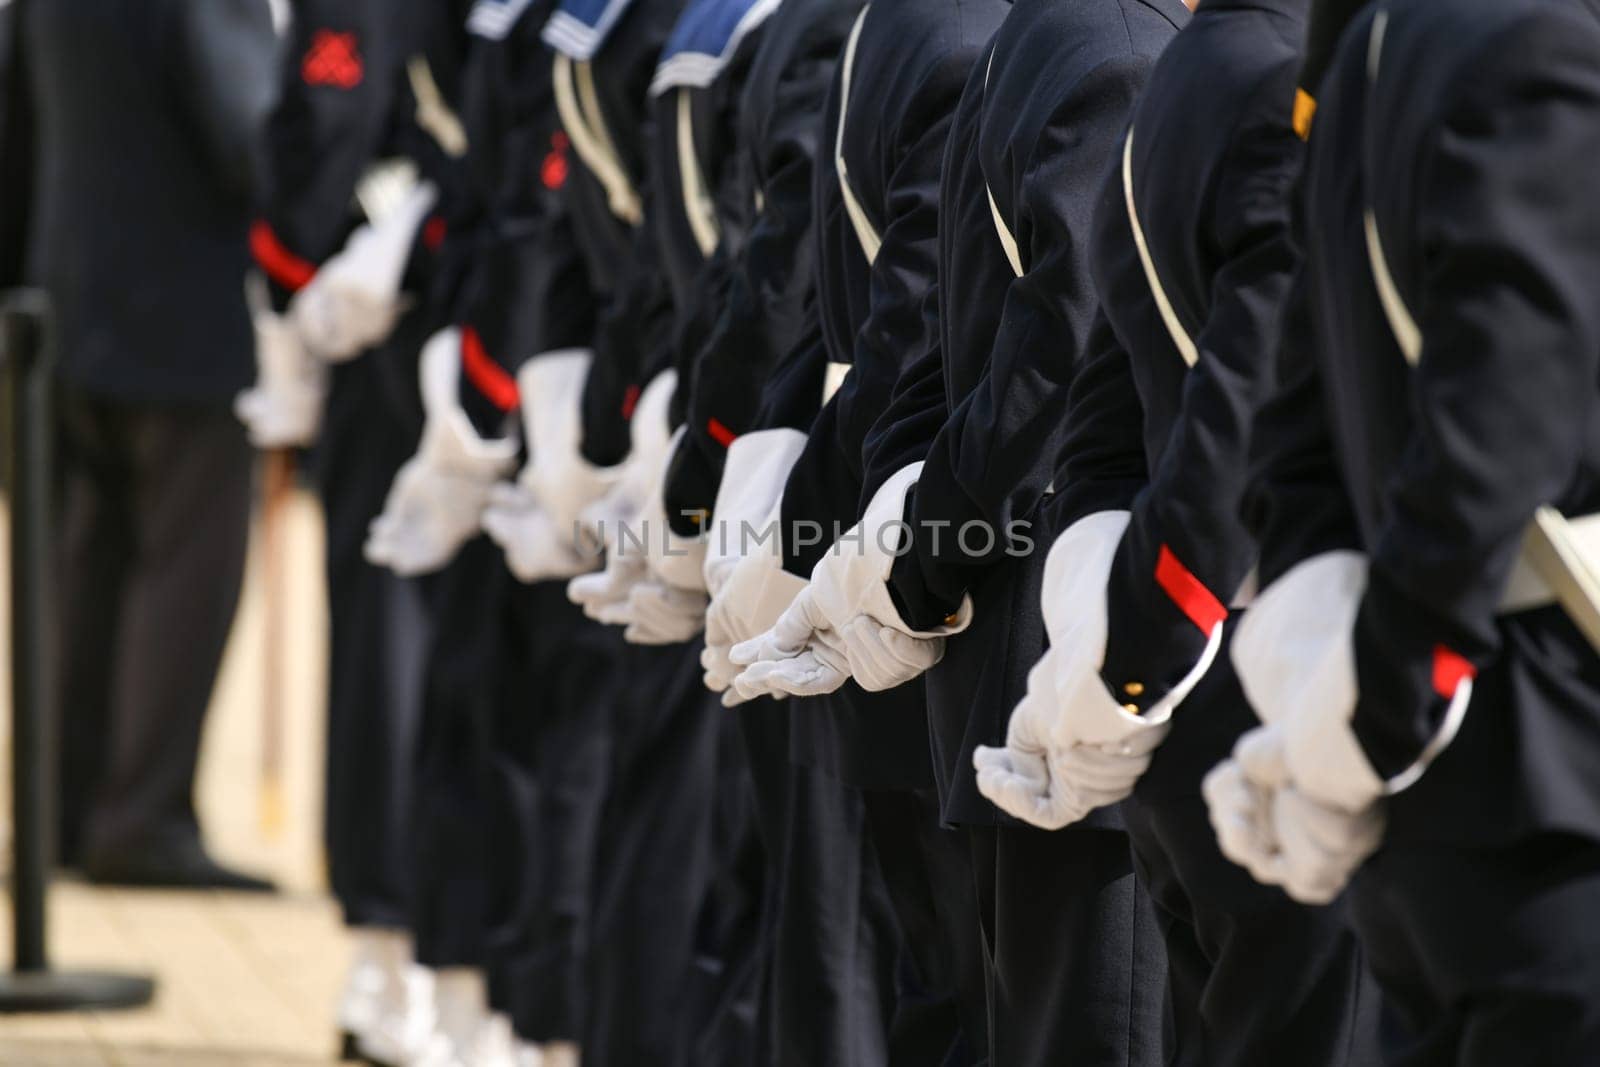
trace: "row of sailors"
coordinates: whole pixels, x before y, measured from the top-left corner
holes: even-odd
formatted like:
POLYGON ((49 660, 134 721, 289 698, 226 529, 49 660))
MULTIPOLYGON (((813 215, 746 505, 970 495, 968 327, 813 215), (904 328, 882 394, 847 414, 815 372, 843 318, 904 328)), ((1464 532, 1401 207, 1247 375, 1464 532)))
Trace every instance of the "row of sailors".
POLYGON ((335 780, 334 879, 353 925, 408 929, 417 960, 438 974, 432 1042, 418 1061, 369 1006, 348 1016, 366 1054, 393 1062, 492 1063, 480 1039, 489 1005, 509 1016, 526 1056, 600 1064, 1588 1063, 1600 1038, 1600 664, 1580 517, 1595 508, 1600 219, 1585 196, 1600 149, 1600 12, 1583 0, 1071 0, 499 0, 400 4, 303 2, 266 153, 275 182, 252 244, 270 287, 256 310, 261 378, 239 407, 261 446, 321 443, 349 489, 324 484, 335 541, 335 680, 335 780), (369 741, 398 744, 394 696, 372 674, 423 658, 422 727, 403 813, 369 741), (433 633, 426 657, 394 652, 390 579, 354 556, 423 583, 433 633), (376 839, 416 844, 398 906, 361 910, 376 839), (460 1009, 457 973, 488 975, 486 1006, 460 1009))

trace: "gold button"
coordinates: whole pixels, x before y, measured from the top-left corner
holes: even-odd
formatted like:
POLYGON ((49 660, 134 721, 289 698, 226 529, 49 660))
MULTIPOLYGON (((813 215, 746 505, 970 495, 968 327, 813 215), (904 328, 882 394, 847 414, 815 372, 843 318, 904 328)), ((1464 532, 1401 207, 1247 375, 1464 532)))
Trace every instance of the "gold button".
POLYGON ((1122 706, 1123 710, 1131 715, 1137 716, 1141 714, 1139 707, 1135 704, 1129 703, 1122 706))
POLYGON ((959 620, 959 613, 953 613, 946 616, 944 620, 944 625, 949 626, 954 626, 958 624, 959 620))
POLYGON ((1125 692, 1128 696, 1137 698, 1143 694, 1145 689, 1144 684, 1134 681, 1125 684, 1123 688, 1125 692))

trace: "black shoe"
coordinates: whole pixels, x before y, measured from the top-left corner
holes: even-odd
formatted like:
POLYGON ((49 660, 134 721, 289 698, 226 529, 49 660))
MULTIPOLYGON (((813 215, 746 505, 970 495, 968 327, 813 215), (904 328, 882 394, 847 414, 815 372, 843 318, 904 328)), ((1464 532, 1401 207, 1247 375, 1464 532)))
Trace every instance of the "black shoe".
POLYGON ((141 847, 119 847, 114 850, 90 850, 85 854, 83 872, 91 883, 103 885, 200 889, 221 889, 249 892, 276 892, 276 887, 269 881, 222 866, 209 855, 199 840, 175 845, 169 844, 141 847))

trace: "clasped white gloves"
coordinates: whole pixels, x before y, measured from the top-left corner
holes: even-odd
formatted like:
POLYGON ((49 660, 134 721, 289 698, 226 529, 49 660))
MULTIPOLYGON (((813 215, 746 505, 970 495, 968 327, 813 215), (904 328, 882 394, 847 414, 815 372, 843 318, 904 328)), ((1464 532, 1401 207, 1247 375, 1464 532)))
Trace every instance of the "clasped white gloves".
POLYGON ((706 688, 722 694, 722 704, 729 708, 748 700, 732 685, 741 670, 729 657, 733 646, 768 630, 806 585, 806 580, 782 569, 781 494, 789 473, 806 445, 806 434, 794 429, 775 429, 743 434, 730 445, 707 539, 703 576, 710 599, 705 622, 705 645, 701 658, 706 688))
POLYGON ((654 494, 658 497, 672 443, 668 413, 676 381, 676 372, 668 369, 655 377, 641 393, 630 424, 631 450, 606 493, 583 508, 580 521, 598 534, 607 552, 603 570, 574 578, 568 587, 568 597, 581 606, 589 617, 609 624, 626 626, 625 638, 640 643, 671 643, 642 640, 658 635, 635 628, 629 603, 635 586, 650 578, 646 550, 651 539, 662 536, 658 521, 648 528, 645 512, 654 494))
POLYGON ((965 598, 958 612, 937 629, 918 632, 902 619, 886 585, 893 565, 905 541, 904 504, 922 469, 920 461, 895 473, 875 495, 859 523, 839 539, 815 566, 809 582, 768 631, 734 647, 729 658, 745 669, 734 682, 742 696, 778 695, 810 696, 833 692, 853 677, 864 690, 885 691, 918 677, 942 658, 945 638, 969 627, 972 614, 970 598, 965 598))
POLYGON ((529 459, 516 480, 495 484, 482 517, 483 531, 502 548, 513 576, 526 583, 567 578, 593 570, 604 550, 594 535, 581 527, 580 510, 603 492, 608 484, 580 455, 582 391, 592 362, 592 352, 584 348, 540 354, 519 368, 517 380, 529 459))
POLYGON ((1125 709, 1111 694, 1101 677, 1108 637, 1107 587, 1114 559, 1130 520, 1126 510, 1093 513, 1070 526, 1057 540, 1048 555, 1042 589, 1042 606, 1050 648, 1029 673, 1027 691, 1010 717, 1005 747, 980 747, 973 753, 979 791, 1006 813, 1043 829, 1060 829, 1129 796, 1170 729, 1170 717, 1215 660, 1224 633, 1219 622, 1195 668, 1142 715, 1125 709))
POLYGON ((1318 905, 1334 898, 1383 839, 1385 797, 1412 785, 1458 730, 1471 695, 1471 678, 1459 682, 1439 733, 1411 768, 1385 782, 1372 766, 1350 724, 1359 697, 1352 634, 1367 582, 1368 564, 1363 554, 1336 550, 1299 563, 1258 597, 1236 632, 1231 655, 1243 692, 1264 725, 1242 735, 1232 755, 1209 774, 1202 787, 1221 851, 1263 883, 1279 885, 1295 900, 1318 905))
POLYGON ((425 424, 418 452, 401 468, 388 495, 383 512, 371 524, 364 552, 368 561, 405 576, 427 573, 441 569, 478 530, 494 484, 512 469, 519 445, 515 437, 486 441, 478 437, 459 405, 457 392, 460 369, 460 330, 451 327, 434 335, 423 348, 420 372, 425 424))
POLYGON ((665 482, 673 453, 682 445, 685 433, 682 427, 672 437, 635 524, 638 543, 630 543, 626 550, 643 561, 643 571, 637 571, 625 603, 612 607, 608 620, 625 626, 624 640, 641 645, 678 644, 692 639, 703 629, 708 601, 703 576, 705 541, 701 537, 685 538, 671 530, 664 507, 665 482))
POLYGON ((266 450, 310 445, 317 435, 328 389, 328 368, 307 349, 289 318, 272 311, 264 279, 253 273, 246 280, 246 294, 255 334, 257 374, 255 385, 236 396, 234 409, 255 448, 266 450))
POLYGON ((288 312, 305 343, 319 358, 332 363, 350 360, 388 337, 404 308, 400 287, 416 236, 437 199, 437 190, 429 181, 417 184, 398 207, 379 221, 360 226, 347 241, 343 250, 328 260, 293 298, 288 312))

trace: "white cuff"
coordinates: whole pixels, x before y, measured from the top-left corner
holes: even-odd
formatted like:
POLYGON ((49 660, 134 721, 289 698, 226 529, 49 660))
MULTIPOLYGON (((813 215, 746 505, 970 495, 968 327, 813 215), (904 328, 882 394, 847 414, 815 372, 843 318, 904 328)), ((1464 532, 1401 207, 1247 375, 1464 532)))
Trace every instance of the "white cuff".
POLYGON ((781 495, 789 473, 805 447, 807 435, 794 429, 774 429, 741 435, 730 445, 713 511, 706 558, 707 583, 710 587, 713 573, 727 573, 747 551, 761 552, 776 533, 781 495))
POLYGON ((1284 735, 1286 765, 1296 786, 1317 801, 1344 811, 1360 811, 1385 794, 1385 785, 1374 770, 1350 727, 1358 696, 1353 640, 1355 621, 1367 583, 1367 559, 1360 553, 1344 550, 1321 554, 1297 564, 1258 596, 1237 629, 1230 654, 1245 697, 1264 723, 1278 724, 1284 735))
POLYGON ((1141 733, 1164 726, 1214 662, 1225 632, 1221 623, 1214 627, 1202 654, 1186 676, 1141 715, 1129 711, 1112 696, 1102 677, 1109 632, 1108 587, 1114 557, 1129 524, 1129 512, 1110 511, 1092 514, 1076 522, 1058 537, 1047 559, 1042 595, 1044 613, 1057 666, 1054 685, 1062 715, 1063 744, 1120 744, 1141 733))
POLYGON ((960 609, 941 626, 927 631, 914 630, 900 615, 886 586, 895 560, 903 552, 909 528, 904 517, 907 496, 919 477, 923 464, 919 461, 901 469, 888 479, 871 500, 860 522, 837 541, 814 567, 811 578, 812 594, 819 609, 835 628, 841 628, 857 615, 867 615, 909 636, 920 639, 949 636, 964 631, 972 622, 971 597, 964 597, 960 609))
POLYGON ((461 363, 460 331, 454 327, 437 332, 424 346, 419 363, 420 385, 426 420, 419 454, 436 467, 470 476, 495 478, 508 472, 517 455, 518 442, 514 436, 496 440, 484 440, 478 436, 460 405, 458 392, 461 363))

